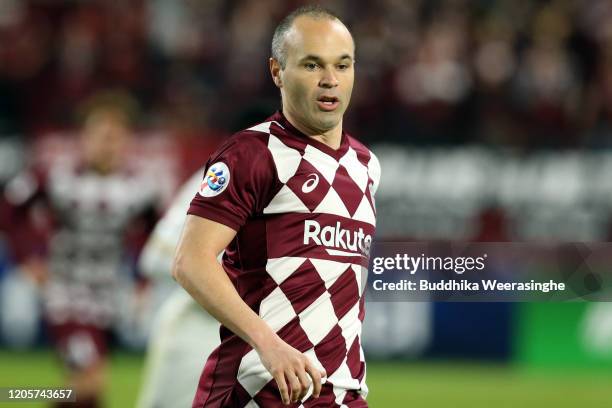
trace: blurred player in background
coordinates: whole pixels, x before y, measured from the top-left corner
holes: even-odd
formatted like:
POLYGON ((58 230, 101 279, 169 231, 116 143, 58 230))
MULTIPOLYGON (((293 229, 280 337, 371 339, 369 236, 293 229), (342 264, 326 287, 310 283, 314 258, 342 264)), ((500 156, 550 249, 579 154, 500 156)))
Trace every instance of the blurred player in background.
POLYGON ((159 291, 162 296, 167 296, 160 309, 155 320, 148 347, 143 384, 137 404, 138 408, 159 408, 188 407, 192 402, 204 361, 219 344, 219 323, 202 308, 183 288, 177 287, 175 282, 171 279, 171 269, 177 244, 185 219, 185 214, 193 197, 193 192, 199 190, 203 170, 197 172, 184 184, 175 200, 154 229, 142 251, 140 259, 140 269, 153 283, 152 293, 159 291))
POLYGON ((182 286, 221 323, 221 344, 207 360, 192 407, 278 407, 285 405, 319 407, 366 407, 365 361, 361 345, 361 327, 364 316, 363 282, 366 278, 370 244, 375 232, 375 214, 373 197, 379 181, 380 167, 377 159, 366 147, 343 131, 342 120, 350 100, 354 79, 354 41, 346 26, 332 13, 317 7, 304 7, 290 14, 276 28, 272 42, 271 75, 282 96, 282 110, 261 123, 233 136, 208 161, 203 181, 192 203, 178 248, 173 274, 182 286), (224 249, 222 268, 215 260, 224 249))
POLYGON ((603 302, 599 303, 592 303, 586 309, 582 324, 581 338, 582 342, 587 350, 596 355, 607 356, 612 356, 612 304, 608 302, 603 302))
POLYGON ((109 330, 116 322, 119 312, 121 293, 133 289, 133 279, 127 271, 125 255, 126 233, 136 226, 152 225, 154 220, 155 196, 147 183, 128 169, 124 154, 132 136, 131 123, 131 100, 127 94, 111 92, 94 98, 88 105, 80 135, 80 152, 75 163, 55 162, 47 169, 30 169, 17 176, 7 187, 6 196, 17 214, 10 237, 23 271, 34 276, 43 289, 44 311, 51 337, 68 371, 68 386, 74 387, 77 397, 77 403, 57 403, 58 407, 100 407, 107 374, 105 360, 109 330), (37 245, 27 241, 19 232, 43 217, 50 226, 50 240, 37 245))

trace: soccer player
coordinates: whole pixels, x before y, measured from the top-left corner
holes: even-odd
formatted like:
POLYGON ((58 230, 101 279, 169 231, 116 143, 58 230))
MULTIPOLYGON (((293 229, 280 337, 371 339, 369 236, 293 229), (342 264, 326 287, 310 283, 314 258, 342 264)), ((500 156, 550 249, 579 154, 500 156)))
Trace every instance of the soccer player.
POLYGON ((282 109, 263 122, 233 136, 208 160, 202 184, 191 204, 176 254, 173 276, 207 311, 221 322, 221 344, 206 361, 192 407, 278 407, 290 404, 295 407, 366 407, 365 363, 360 340, 364 309, 363 293, 370 246, 375 230, 374 194, 379 182, 380 168, 377 158, 363 145, 342 130, 343 115, 349 105, 354 79, 354 43, 350 32, 337 17, 320 7, 299 8, 283 20, 275 30, 269 67, 273 79, 282 96, 282 109), (221 266, 215 259, 225 249, 221 266))
POLYGON ((13 227, 18 231, 27 224, 29 215, 40 215, 43 207, 53 221, 54 229, 47 249, 36 248, 40 243, 25 242, 18 234, 12 234, 15 246, 23 246, 21 263, 22 269, 36 277, 43 289, 44 311, 52 339, 67 369, 69 386, 75 389, 77 402, 56 403, 56 407, 90 408, 100 406, 106 380, 107 336, 119 317, 119 296, 132 289, 129 277, 121 272, 125 267, 124 251, 125 231, 135 224, 146 223, 155 205, 156 197, 143 180, 126 169, 123 153, 131 135, 129 114, 125 108, 131 100, 124 94, 107 94, 94 99, 80 135, 81 151, 78 162, 74 164, 57 162, 47 172, 25 171, 9 184, 6 192, 8 201, 14 205, 21 217, 15 218, 13 227))
POLYGON ((162 408, 187 407, 192 402, 202 368, 202 364, 219 344, 219 323, 212 317, 190 296, 171 279, 170 273, 177 243, 185 220, 185 214, 193 197, 193 192, 198 190, 202 179, 202 171, 198 171, 182 186, 173 203, 155 227, 143 249, 139 262, 140 270, 154 283, 152 291, 155 297, 161 296, 165 299, 156 316, 148 346, 143 384, 137 404, 137 408, 162 408))

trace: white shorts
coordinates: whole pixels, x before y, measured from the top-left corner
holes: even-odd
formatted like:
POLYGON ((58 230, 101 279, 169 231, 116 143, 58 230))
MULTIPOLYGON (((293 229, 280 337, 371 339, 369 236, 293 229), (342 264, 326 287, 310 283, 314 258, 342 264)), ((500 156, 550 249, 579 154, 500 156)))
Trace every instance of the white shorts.
POLYGON ((137 407, 143 408, 190 407, 194 398, 200 376, 209 355, 219 344, 219 323, 182 289, 176 289, 161 307, 154 325, 149 343, 145 365, 144 379, 137 407))

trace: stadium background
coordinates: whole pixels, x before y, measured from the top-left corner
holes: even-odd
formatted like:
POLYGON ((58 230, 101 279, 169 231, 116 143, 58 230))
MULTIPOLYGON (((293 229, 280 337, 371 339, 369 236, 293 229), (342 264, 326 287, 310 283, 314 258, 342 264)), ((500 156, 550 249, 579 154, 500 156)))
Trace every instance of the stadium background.
MULTIPOLYGON (((612 233, 612 2, 600 0, 584 1, 385 1, 323 1, 339 13, 352 29, 358 46, 356 84, 345 127, 372 147, 382 161, 383 177, 378 199, 379 239, 571 242, 609 241, 612 233)), ((278 19, 301 2, 273 0, 251 1, 38 1, 2 0, 0 4, 0 183, 4 185, 24 166, 68 159, 75 151, 75 119, 87 100, 101 92, 129 92, 137 109, 137 142, 130 149, 130 156, 144 174, 154 174, 165 204, 181 181, 198 168, 222 138, 278 109, 278 97, 266 69, 271 33, 278 19)), ((564 304, 456 303, 369 303, 365 339, 369 360, 370 405, 374 407, 473 407, 612 406, 612 306, 577 302, 564 304)), ((0 231, 0 386, 59 384, 61 373, 49 349, 34 285, 16 271, 8 245, 12 237, 0 231)), ((126 321, 117 338, 111 374, 110 407, 132 406, 139 388, 148 316, 141 316, 140 322, 126 321)), ((0 205, 2 227, 11 222, 4 200, 0 205)))

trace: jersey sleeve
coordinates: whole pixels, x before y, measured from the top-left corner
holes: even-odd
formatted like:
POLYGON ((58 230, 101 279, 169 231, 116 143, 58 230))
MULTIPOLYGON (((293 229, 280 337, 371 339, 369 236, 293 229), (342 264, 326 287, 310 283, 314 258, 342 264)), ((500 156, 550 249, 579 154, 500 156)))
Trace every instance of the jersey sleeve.
POLYGON ((188 213, 221 223, 237 231, 246 223, 247 219, 261 212, 279 186, 279 182, 273 162, 265 140, 251 132, 242 132, 232 137, 208 160, 199 190, 191 202, 188 213))

